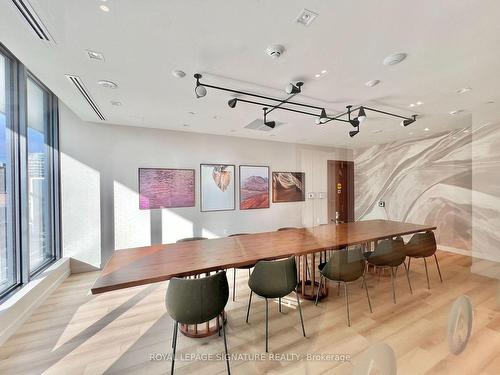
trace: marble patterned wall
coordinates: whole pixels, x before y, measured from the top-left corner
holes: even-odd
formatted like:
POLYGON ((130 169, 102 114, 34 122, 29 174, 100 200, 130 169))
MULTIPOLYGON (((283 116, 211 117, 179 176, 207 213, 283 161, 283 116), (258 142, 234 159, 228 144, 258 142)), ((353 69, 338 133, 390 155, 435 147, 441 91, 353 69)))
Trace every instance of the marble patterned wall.
POLYGON ((355 214, 357 220, 380 218, 424 224, 432 224, 438 227, 437 236, 440 246, 455 249, 470 251, 472 247, 472 144, 473 136, 470 129, 463 129, 419 140, 396 141, 388 144, 378 145, 365 149, 356 151, 354 156, 355 168, 355 214), (385 207, 378 207, 381 201, 385 202, 385 207))
POLYGON ((438 227, 437 234, 439 246, 444 249, 464 251, 478 258, 500 261, 500 124, 488 124, 457 130, 420 140, 399 141, 355 151, 354 155, 355 169, 355 210, 357 220, 376 218, 383 218, 418 223, 433 224, 438 227), (385 208, 377 206, 380 201, 385 201, 385 208))

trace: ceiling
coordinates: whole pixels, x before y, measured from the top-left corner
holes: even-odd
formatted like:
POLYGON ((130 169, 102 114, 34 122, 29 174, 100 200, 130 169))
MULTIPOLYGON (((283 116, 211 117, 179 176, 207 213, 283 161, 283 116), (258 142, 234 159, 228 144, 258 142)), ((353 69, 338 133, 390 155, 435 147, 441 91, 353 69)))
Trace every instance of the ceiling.
POLYGON ((80 76, 109 123, 331 146, 360 147, 401 139, 424 136, 470 125, 473 114, 488 110, 494 120, 500 119, 500 97, 498 68, 500 64, 500 2, 496 0, 424 0, 410 3, 398 0, 370 1, 301 1, 281 0, 269 1, 247 0, 232 1, 76 0, 29 0, 57 43, 49 47, 37 39, 10 1, 0 3, 0 40, 67 105, 84 121, 100 122, 66 78, 65 73, 80 76), (285 98, 284 87, 288 82, 300 79, 305 82, 302 92, 294 100, 326 108, 329 114, 342 111, 347 104, 365 105, 407 116, 418 114, 420 120, 406 128, 400 126, 400 120, 370 113, 359 134, 352 139, 348 135, 350 124, 334 122, 319 127, 311 117, 280 111, 273 112, 269 118, 286 124, 268 133, 242 128, 263 114, 259 107, 239 103, 235 109, 227 107, 228 93, 210 90, 204 98, 195 99, 192 74, 202 72, 204 82, 285 98), (307 27, 294 22, 304 7, 316 12, 319 16, 307 27), (408 58, 398 65, 384 66, 382 62, 386 56, 398 52, 407 52, 408 58), (280 59, 274 60, 264 53, 270 44, 282 44, 287 49, 280 59), (114 81, 120 86, 116 89, 100 88, 95 82, 104 79, 114 81), (88 59, 85 49, 103 53, 105 62, 88 59), (188 74, 180 79, 171 75, 176 68, 188 74), (363 83, 376 79, 382 82, 370 89, 363 83), (457 95, 456 90, 465 87, 473 88, 469 92, 457 95), (458 108, 464 111, 452 117, 447 113, 458 108), (328 71, 319 80, 313 77, 322 70, 328 71), (424 102, 419 106, 409 109, 409 103, 424 102), (108 13, 99 9, 104 4, 110 8, 108 13), (110 101, 119 101, 123 106, 113 106, 110 101))

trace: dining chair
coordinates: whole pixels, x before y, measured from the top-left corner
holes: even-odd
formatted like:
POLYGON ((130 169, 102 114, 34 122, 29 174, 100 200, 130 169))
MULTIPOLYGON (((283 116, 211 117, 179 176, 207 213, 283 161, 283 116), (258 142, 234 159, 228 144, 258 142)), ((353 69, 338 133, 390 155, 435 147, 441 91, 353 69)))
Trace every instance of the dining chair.
POLYGON ((253 293, 265 298, 266 312, 266 320, 265 324, 266 340, 265 347, 267 353, 268 351, 269 323, 268 299, 279 299, 279 310, 281 313, 281 299, 292 292, 296 293, 297 304, 302 330, 303 336, 306 337, 299 297, 297 293, 297 271, 295 258, 293 256, 284 260, 270 261, 261 261, 257 262, 251 275, 248 284, 251 290, 246 318, 248 324, 251 303, 253 293))
POLYGON ((223 313, 229 297, 229 288, 225 270, 221 271, 213 275, 204 278, 194 279, 189 279, 175 278, 171 279, 168 286, 165 300, 167 311, 174 321, 174 329, 172 341, 172 348, 173 350, 171 368, 171 374, 174 373, 175 356, 176 352, 178 328, 179 323, 182 324, 194 325, 203 323, 216 318, 221 320, 220 325, 223 334, 227 371, 230 375, 230 369, 223 313))
POLYGON ((387 239, 378 241, 373 252, 364 254, 367 258, 368 264, 375 266, 381 270, 386 269, 390 269, 391 279, 393 294, 393 302, 396 303, 395 283, 396 271, 399 266, 403 263, 405 270, 408 283, 411 295, 413 294, 409 276, 408 269, 405 262, 406 256, 405 246, 402 238, 399 237, 394 239, 387 239))
MULTIPOLYGON (((255 263, 254 263, 249 265, 238 267, 233 269, 233 291, 232 298, 233 302, 235 301, 236 281, 236 271, 237 269, 244 270, 248 270, 248 274, 250 278, 251 271, 251 267, 252 269, 255 265, 255 263)), ((235 233, 237 234, 232 234, 227 237, 234 237, 247 235, 250 233, 235 233)))
POLYGON ((425 267, 428 288, 430 291, 430 286, 428 270, 426 258, 433 256, 435 260, 439 276, 441 283, 443 282, 438 260, 436 254, 437 246, 435 236, 433 231, 429 231, 427 232, 414 234, 405 246, 406 254, 408 257, 408 270, 410 269, 411 259, 423 258, 425 267))
POLYGON ((345 292, 345 296, 347 319, 347 325, 351 327, 348 287, 348 283, 353 282, 361 278, 363 279, 363 284, 365 288, 369 309, 372 314, 373 312, 367 285, 365 278, 366 262, 360 246, 356 246, 353 250, 342 250, 334 251, 327 263, 320 269, 320 279, 316 297, 316 305, 318 304, 321 287, 324 281, 326 284, 326 279, 334 281, 338 283, 343 283, 345 292))

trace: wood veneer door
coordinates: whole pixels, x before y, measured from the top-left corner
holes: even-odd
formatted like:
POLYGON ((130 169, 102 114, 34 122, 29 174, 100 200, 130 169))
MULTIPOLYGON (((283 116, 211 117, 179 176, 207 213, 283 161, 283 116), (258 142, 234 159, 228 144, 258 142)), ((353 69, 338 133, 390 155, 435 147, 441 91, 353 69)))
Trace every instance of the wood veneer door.
POLYGON ((328 160, 328 217, 330 223, 341 222, 350 222, 354 221, 354 162, 348 161, 328 160))

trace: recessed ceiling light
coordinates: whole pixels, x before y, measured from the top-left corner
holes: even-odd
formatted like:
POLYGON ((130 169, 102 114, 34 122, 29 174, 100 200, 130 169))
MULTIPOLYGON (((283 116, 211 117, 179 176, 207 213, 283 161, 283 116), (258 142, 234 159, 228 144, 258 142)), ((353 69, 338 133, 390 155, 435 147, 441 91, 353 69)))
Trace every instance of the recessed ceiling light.
POLYGON ((422 105, 424 103, 420 101, 417 101, 416 104, 418 106, 422 105))
POLYGON ((472 89, 469 87, 466 87, 456 90, 456 93, 459 94, 463 94, 468 92, 472 89))
POLYGON ((365 86, 369 87, 373 87, 379 84, 380 82, 380 80, 370 80, 365 83, 365 86))
POLYGON ((413 103, 408 106, 411 108, 415 107, 415 103, 414 105, 413 103))
POLYGON ((395 65, 403 61, 407 56, 407 54, 405 53, 398 53, 387 56, 383 61, 383 64, 387 66, 390 66, 395 65))
POLYGON ((105 80, 101 80, 97 82, 98 85, 102 87, 107 88, 115 89, 119 86, 117 84, 111 81, 105 80))
POLYGON ((104 5, 100 5, 99 8, 104 12, 109 12, 110 10, 111 9, 107 6, 103 4, 104 5))
POLYGON ((122 103, 119 101, 111 101, 111 104, 115 106, 122 106, 122 103))
POLYGON ((184 71, 180 70, 173 70, 172 73, 173 76, 177 78, 182 78, 186 76, 186 73, 184 71))
POLYGON ((321 76, 321 74, 315 74, 315 78, 320 78, 321 76))
POLYGON ((456 115, 464 111, 460 109, 457 110, 454 110, 449 112, 449 115, 456 115))
POLYGON ((426 132, 430 130, 430 129, 426 127, 425 129, 424 127, 424 131, 426 131, 426 132))
POLYGON ((322 69, 321 74, 326 74, 327 72, 327 70, 323 70, 322 69))
POLYGON ((296 22, 301 24, 305 26, 309 26, 314 19, 318 16, 318 14, 307 9, 303 9, 301 13, 299 15, 296 20, 296 22))
POLYGON ((104 61, 104 57, 102 53, 95 51, 90 50, 86 50, 88 57, 91 59, 99 60, 104 61))
POLYGON ((375 129, 377 130, 373 130, 372 133, 374 134, 378 134, 384 132, 380 129, 375 129))

